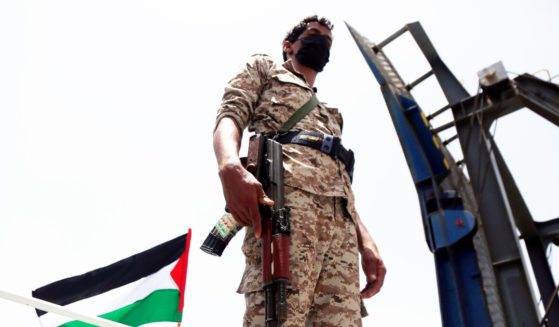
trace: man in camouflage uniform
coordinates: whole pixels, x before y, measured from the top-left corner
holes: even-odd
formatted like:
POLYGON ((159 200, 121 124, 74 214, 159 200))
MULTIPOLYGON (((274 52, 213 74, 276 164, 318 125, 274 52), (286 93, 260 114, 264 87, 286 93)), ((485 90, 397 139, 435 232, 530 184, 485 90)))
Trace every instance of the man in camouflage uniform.
MULTIPOLYGON (((381 288, 386 270, 373 240, 362 223, 355 209, 350 177, 343 163, 316 149, 298 144, 283 144, 286 206, 291 209, 290 262, 290 283, 288 291, 288 317, 283 326, 361 326, 360 300, 375 295, 381 288), (359 253, 367 285, 359 292, 359 253)), ((273 201, 266 196, 260 183, 240 164, 239 152, 243 129, 259 133, 276 133, 285 121, 314 95, 314 80, 327 62, 332 41, 332 24, 324 18, 314 16, 306 18, 290 31, 283 42, 284 64, 278 65, 267 55, 254 55, 239 74, 228 83, 218 112, 214 134, 214 147, 226 202, 231 214, 242 225, 247 227, 243 248, 246 259, 246 267, 238 292, 245 294, 247 306, 244 319, 244 326, 264 326, 264 299, 261 266, 261 220, 257 204, 272 205, 273 201)), ((340 137, 342 130, 342 118, 338 110, 320 103, 291 130, 313 131, 340 137)))

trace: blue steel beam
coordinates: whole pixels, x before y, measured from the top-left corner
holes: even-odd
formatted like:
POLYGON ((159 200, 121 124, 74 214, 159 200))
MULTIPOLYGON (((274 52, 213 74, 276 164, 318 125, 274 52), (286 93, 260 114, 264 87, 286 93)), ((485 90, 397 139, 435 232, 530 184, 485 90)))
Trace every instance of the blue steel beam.
MULTIPOLYGON (((346 24, 379 84, 399 139, 418 194, 426 239, 429 247, 435 257, 441 315, 443 326, 461 327, 490 326, 491 322, 482 285, 481 276, 472 239, 476 229, 476 221, 471 213, 464 209, 460 194, 445 182, 446 176, 451 173, 449 167, 441 148, 443 146, 437 136, 433 136, 429 125, 422 111, 390 62, 379 48, 371 44, 350 26, 346 24)), ((404 30, 400 30, 392 39, 402 34, 404 30)))

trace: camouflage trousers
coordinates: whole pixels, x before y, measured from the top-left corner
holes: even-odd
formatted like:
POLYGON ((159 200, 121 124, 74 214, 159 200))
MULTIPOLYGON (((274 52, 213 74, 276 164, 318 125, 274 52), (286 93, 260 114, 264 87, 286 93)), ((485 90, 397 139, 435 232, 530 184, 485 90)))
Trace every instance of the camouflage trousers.
MULTIPOLYGON (((288 327, 317 326, 361 326, 359 283, 358 249, 355 226, 345 207, 343 198, 321 196, 286 186, 286 205, 291 209, 290 262, 290 285, 288 289, 288 320, 281 326, 288 327)), ((262 289, 261 262, 261 242, 254 237, 252 229, 247 229, 243 249, 246 259, 246 268, 238 291, 245 294, 246 308, 243 326, 264 326, 264 295, 262 289)))

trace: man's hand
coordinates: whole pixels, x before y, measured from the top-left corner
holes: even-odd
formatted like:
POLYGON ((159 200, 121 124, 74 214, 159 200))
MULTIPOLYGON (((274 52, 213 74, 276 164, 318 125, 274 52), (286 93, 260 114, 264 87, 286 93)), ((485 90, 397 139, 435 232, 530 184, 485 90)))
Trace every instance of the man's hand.
POLYGON ((367 284, 361 291, 361 298, 366 299, 371 297, 378 293, 383 285, 386 273, 386 268, 381 257, 378 249, 373 239, 362 222, 358 214, 355 217, 356 229, 359 249, 361 256, 361 261, 362 269, 365 275, 367 284))
POLYGON ((361 297, 365 299, 373 296, 379 292, 383 284, 386 273, 386 269, 375 244, 374 243, 364 247, 361 251, 361 263, 366 279, 367 284, 361 292, 361 297))
POLYGON ((275 203, 266 196, 261 184, 258 180, 239 163, 228 164, 220 168, 219 175, 221 179, 224 195, 227 207, 232 215, 239 224, 243 226, 253 226, 256 238, 260 238, 262 232, 260 211, 259 210, 259 204, 271 206, 275 203))
POLYGON ((253 226, 256 238, 261 238, 261 219, 258 206, 258 203, 270 206, 273 205, 273 201, 266 196, 261 185, 255 177, 243 167, 238 155, 242 133, 232 118, 228 117, 224 117, 220 121, 214 132, 214 150, 218 164, 219 173, 227 206, 234 219, 241 225, 246 226, 253 226))

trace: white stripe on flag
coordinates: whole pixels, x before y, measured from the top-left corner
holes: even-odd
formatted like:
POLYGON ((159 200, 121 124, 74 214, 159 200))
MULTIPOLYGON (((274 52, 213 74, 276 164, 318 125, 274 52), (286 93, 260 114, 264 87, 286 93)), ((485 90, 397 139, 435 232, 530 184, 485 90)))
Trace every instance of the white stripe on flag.
MULTIPOLYGON (((98 295, 63 306, 71 310, 94 316, 100 315, 122 307, 142 299, 154 291, 162 289, 179 289, 170 275, 170 273, 178 261, 175 261, 153 274, 129 284, 120 287, 98 295)), ((40 317, 41 324, 46 327, 57 326, 73 320, 51 313, 47 313, 40 317)))

